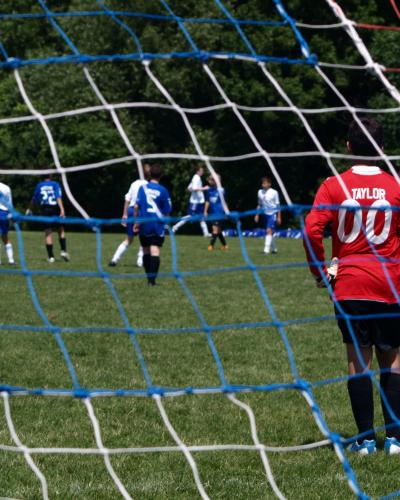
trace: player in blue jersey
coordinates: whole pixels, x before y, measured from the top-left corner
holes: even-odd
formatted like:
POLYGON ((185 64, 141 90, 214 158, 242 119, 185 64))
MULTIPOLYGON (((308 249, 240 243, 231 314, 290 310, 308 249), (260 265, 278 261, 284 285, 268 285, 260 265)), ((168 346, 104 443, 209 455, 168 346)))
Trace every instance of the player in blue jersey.
MULTIPOLYGON (((205 197, 206 201, 205 203, 204 214, 207 218, 208 215, 219 216, 223 219, 225 215, 225 211, 224 209, 221 195, 225 197, 225 193, 224 188, 218 188, 215 180, 211 175, 208 179, 209 188, 206 192, 205 197)), ((213 250, 217 238, 219 238, 222 245, 220 250, 227 250, 228 248, 225 238, 222 231, 222 224, 221 220, 212 220, 212 230, 211 239, 208 248, 209 252, 213 250)), ((220 176, 218 176, 219 180, 220 176)))
MULTIPOLYGON (((52 179, 50 175, 46 175, 44 180, 38 183, 35 188, 33 197, 26 214, 31 214, 34 205, 39 206, 41 215, 47 217, 65 217, 65 212, 62 200, 62 193, 60 185, 52 179)), ((53 247, 52 230, 56 228, 59 235, 59 241, 61 252, 60 254, 64 261, 69 262, 69 255, 67 252, 66 240, 64 227, 61 223, 47 222, 44 224, 45 238, 45 243, 48 256, 48 262, 53 263, 55 262, 53 247)))
POLYGON ((140 240, 144 253, 143 260, 143 264, 148 280, 148 284, 153 287, 156 283, 156 279, 160 264, 160 250, 163 245, 165 236, 165 223, 160 220, 161 218, 169 215, 171 211, 171 202, 169 193, 167 189, 159 183, 162 173, 161 165, 155 164, 150 167, 150 180, 147 184, 140 187, 138 193, 134 212, 136 216, 150 218, 148 221, 135 225, 135 231, 138 231, 140 240))
MULTIPOLYGON (((13 253, 13 248, 11 243, 8 237, 9 227, 9 223, 10 211, 12 208, 12 197, 11 190, 9 186, 5 184, 0 182, 0 230, 1 238, 5 247, 9 265, 15 265, 13 253)), ((1 258, 0 261, 1 264, 1 258)))

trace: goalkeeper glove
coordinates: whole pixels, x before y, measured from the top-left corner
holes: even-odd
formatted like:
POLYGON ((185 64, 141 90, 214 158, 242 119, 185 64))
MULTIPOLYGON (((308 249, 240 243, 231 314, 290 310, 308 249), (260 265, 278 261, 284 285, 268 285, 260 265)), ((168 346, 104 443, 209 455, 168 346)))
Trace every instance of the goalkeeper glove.
MULTIPOLYGON (((339 260, 337 257, 333 257, 331 261, 330 265, 327 269, 326 279, 329 283, 333 283, 333 282, 336 278, 336 277, 338 270, 338 266, 339 260)), ((320 276, 316 278, 316 282, 317 288, 326 288, 326 281, 320 276)))

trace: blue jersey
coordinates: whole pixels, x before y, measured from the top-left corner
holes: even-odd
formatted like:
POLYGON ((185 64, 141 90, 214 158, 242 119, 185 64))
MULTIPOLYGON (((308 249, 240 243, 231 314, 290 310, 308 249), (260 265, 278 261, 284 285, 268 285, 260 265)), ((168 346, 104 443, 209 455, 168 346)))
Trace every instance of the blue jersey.
POLYGON ((140 234, 144 236, 150 236, 155 235, 160 236, 164 236, 164 222, 160 221, 160 218, 169 215, 172 209, 171 205, 170 196, 167 189, 163 186, 154 182, 150 182, 146 185, 140 187, 136 202, 139 208, 139 216, 154 219, 140 224, 140 234))
POLYGON ((41 182, 36 185, 33 197, 33 201, 41 206, 57 206, 57 199, 61 198, 62 194, 60 185, 56 181, 47 180, 42 182, 41 182))
POLYGON ((220 192, 217 187, 210 187, 205 193, 206 200, 209 204, 208 215, 214 215, 225 214, 222 202, 221 193, 225 196, 224 188, 221 188, 220 192))

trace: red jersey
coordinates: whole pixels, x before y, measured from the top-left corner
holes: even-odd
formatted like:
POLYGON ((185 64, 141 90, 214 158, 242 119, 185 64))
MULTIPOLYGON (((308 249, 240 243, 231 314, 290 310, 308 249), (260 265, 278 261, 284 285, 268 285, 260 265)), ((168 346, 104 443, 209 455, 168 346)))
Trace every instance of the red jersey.
POLYGON ((391 208, 400 206, 400 187, 394 178, 377 167, 365 166, 354 166, 338 177, 328 177, 320 187, 316 195, 313 207, 324 205, 335 205, 335 209, 320 209, 313 208, 306 218, 304 243, 311 272, 317 277, 321 275, 317 266, 310 264, 313 260, 307 247, 307 236, 318 261, 326 261, 323 243, 323 232, 328 223, 332 223, 332 257, 339 257, 339 265, 334 287, 336 300, 371 300, 397 304, 400 293, 400 211, 391 208), (350 209, 355 207, 366 207, 359 210, 350 209))

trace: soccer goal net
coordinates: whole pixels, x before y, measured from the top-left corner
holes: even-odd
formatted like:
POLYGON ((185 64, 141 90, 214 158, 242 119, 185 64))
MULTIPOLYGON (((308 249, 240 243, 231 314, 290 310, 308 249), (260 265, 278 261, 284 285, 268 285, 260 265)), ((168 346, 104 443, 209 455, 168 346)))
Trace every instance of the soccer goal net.
MULTIPOLYGON (((0 4, 0 176, 13 191, 14 207, 9 207, 15 231, 10 233, 18 265, 0 268, 2 307, 0 330, 0 386, 3 414, 0 426, 0 496, 10 498, 190 498, 298 498, 392 497, 400 494, 395 465, 381 454, 369 466, 349 456, 345 448, 357 437, 346 390, 348 378, 329 291, 315 289, 299 239, 281 238, 277 255, 263 255, 259 240, 244 238, 244 231, 253 227, 260 177, 268 174, 280 195, 284 226, 301 230, 318 184, 328 176, 337 176, 356 158, 345 151, 345 135, 349 122, 354 119, 374 143, 359 118, 364 115, 378 116, 388 133, 384 152, 376 143, 376 157, 397 180, 397 115, 400 109, 397 50, 400 13, 395 1, 356 3, 349 10, 343 2, 284 1, 72 0, 6 1, 0 4), (143 166, 148 163, 161 163, 172 199, 174 217, 164 219, 169 229, 184 211, 187 199, 186 187, 198 163, 226 190, 225 223, 238 235, 229 241, 229 252, 209 252, 201 237, 167 233, 158 287, 147 288, 141 269, 135 270, 128 257, 113 270, 106 266, 122 234, 120 213, 130 182, 144 175, 143 166), (23 215, 39 176, 54 175, 61 184, 66 210, 65 225, 71 259, 70 263, 45 263, 42 229, 45 217, 23 215)), ((368 373, 379 392, 379 369, 368 373)))

